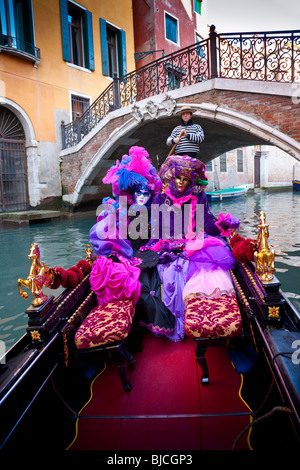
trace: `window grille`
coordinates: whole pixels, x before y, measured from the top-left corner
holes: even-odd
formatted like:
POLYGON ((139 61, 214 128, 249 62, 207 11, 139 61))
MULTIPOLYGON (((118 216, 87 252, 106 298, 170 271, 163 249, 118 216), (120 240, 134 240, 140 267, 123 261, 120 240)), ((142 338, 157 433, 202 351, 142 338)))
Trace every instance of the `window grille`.
POLYGON ((77 119, 82 116, 82 114, 86 111, 90 104, 90 100, 91 99, 80 96, 74 95, 72 93, 71 97, 72 115, 72 121, 76 120, 77 119))

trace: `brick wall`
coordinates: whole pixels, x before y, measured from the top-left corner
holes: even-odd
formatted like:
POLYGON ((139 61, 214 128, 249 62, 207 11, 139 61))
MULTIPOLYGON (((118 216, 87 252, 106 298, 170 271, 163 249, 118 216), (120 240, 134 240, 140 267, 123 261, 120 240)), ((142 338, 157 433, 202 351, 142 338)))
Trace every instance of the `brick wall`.
POLYGON ((64 156, 61 166, 62 185, 64 194, 71 194, 73 193, 77 182, 80 178, 85 169, 99 149, 105 144, 112 132, 122 125, 132 117, 131 115, 126 115, 107 122, 109 123, 85 145, 78 151, 64 156))
MULTIPOLYGON (((251 93, 232 91, 214 90, 183 98, 186 103, 198 103, 207 102, 215 104, 235 110, 253 117, 259 121, 269 125, 300 142, 300 104, 293 104, 291 97, 266 95, 257 93, 251 93)), ((179 98, 178 102, 182 101, 179 98)))

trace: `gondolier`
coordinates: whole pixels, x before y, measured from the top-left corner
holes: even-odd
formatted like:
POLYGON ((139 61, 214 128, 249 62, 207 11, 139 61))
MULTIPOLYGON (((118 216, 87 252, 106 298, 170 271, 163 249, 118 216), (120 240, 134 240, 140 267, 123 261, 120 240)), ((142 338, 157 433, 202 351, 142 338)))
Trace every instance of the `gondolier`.
MULTIPOLYGON (((170 135, 167 140, 167 146, 174 146, 175 150, 174 151, 175 155, 187 155, 194 158, 198 157, 199 149, 199 145, 204 139, 204 133, 202 127, 199 125, 194 123, 192 118, 194 110, 190 107, 184 106, 176 113, 181 115, 181 125, 175 127, 170 135)), ((171 152, 173 154, 173 147, 171 152)))

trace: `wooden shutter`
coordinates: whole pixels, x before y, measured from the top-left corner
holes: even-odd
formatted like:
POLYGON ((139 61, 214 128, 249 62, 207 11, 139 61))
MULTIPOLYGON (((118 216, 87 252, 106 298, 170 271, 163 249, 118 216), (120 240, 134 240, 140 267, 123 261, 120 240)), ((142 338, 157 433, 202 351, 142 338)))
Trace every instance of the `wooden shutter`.
POLYGON ((121 30, 119 30, 117 34, 118 34, 118 58, 119 72, 119 76, 121 77, 127 74, 126 52, 126 44, 125 31, 121 30))
POLYGON ((63 55, 63 59, 66 61, 70 62, 71 59, 70 48, 69 28, 68 21, 68 4, 67 0, 60 0, 60 5, 61 23, 62 43, 63 55))
POLYGON ((102 71, 103 75, 109 75, 108 59, 107 38, 106 24, 106 20, 100 18, 100 25, 101 45, 102 65, 102 71))
POLYGON ((93 40, 92 19, 92 14, 89 10, 85 10, 84 15, 84 41, 85 63, 85 67, 91 70, 95 70, 94 63, 94 57, 93 40))

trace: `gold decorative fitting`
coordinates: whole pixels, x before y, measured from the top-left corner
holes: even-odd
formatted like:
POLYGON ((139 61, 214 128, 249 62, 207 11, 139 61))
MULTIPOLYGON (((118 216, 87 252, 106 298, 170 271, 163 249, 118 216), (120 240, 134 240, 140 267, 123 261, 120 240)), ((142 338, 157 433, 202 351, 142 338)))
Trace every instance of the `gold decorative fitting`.
POLYGON ((274 306, 272 307, 269 306, 268 309, 268 318, 271 319, 271 318, 273 319, 278 318, 276 319, 280 318, 279 312, 280 308, 279 306, 277 307, 274 306))
POLYGON ((254 255, 256 266, 256 273, 259 277, 261 281, 269 282, 273 279, 275 271, 275 254, 274 250, 270 250, 268 244, 269 233, 268 226, 265 222, 266 222, 266 218, 265 214, 262 210, 259 214, 259 219, 260 223, 258 226, 258 232, 256 240, 257 247, 257 251, 255 251, 254 255))
POLYGON ((88 244, 86 244, 84 245, 84 249, 85 251, 87 256, 86 257, 86 261, 88 261, 91 266, 93 263, 92 255, 93 253, 93 249, 92 245, 88 244))
POLYGON ((27 257, 31 260, 31 264, 28 276, 26 280, 20 279, 17 280, 18 285, 19 293, 24 299, 28 299, 28 294, 22 290, 22 285, 31 290, 32 295, 36 298, 32 301, 32 306, 38 306, 43 304, 47 300, 48 296, 44 295, 42 291, 42 287, 50 287, 53 282, 54 278, 53 269, 46 266, 44 263, 40 262, 40 252, 39 247, 37 243, 32 243, 30 253, 27 257))
MULTIPOLYGON (((17 280, 19 293, 24 299, 28 299, 28 294, 22 290, 22 285, 29 289, 35 298, 32 302, 32 305, 36 307, 42 305, 48 298, 48 296, 43 294, 42 289, 44 287, 53 288, 55 279, 56 268, 49 267, 44 263, 40 261, 40 251, 37 243, 33 243, 28 257, 31 261, 30 271, 26 280, 20 279, 17 280)), ((84 245, 84 248, 87 255, 86 259, 91 266, 93 262, 92 256, 93 250, 92 245, 84 245)), ((80 283, 75 288, 82 284, 80 283)))
POLYGON ((31 333, 31 337, 32 341, 39 341, 41 338, 40 333, 36 330, 34 330, 29 333, 31 333))

